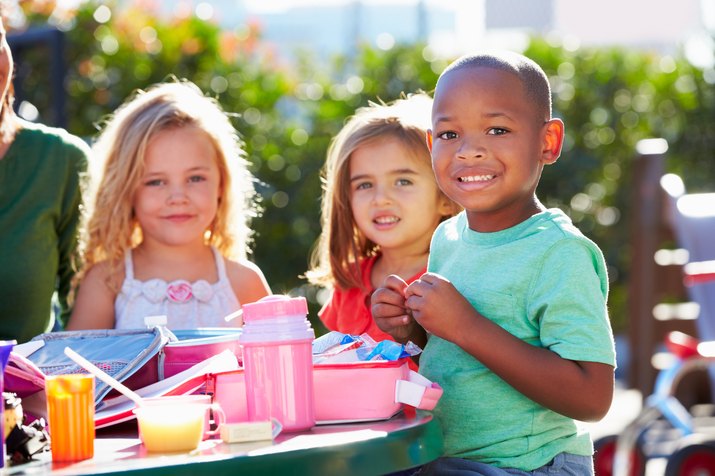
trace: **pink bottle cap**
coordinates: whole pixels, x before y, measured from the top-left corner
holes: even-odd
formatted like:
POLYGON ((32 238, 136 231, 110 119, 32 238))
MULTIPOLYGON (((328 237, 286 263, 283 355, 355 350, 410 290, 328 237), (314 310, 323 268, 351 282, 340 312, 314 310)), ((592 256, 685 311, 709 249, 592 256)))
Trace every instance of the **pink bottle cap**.
POLYGON ((307 300, 303 297, 291 297, 283 295, 269 295, 253 303, 248 303, 243 305, 243 317, 244 323, 258 321, 266 319, 271 319, 294 316, 304 317, 308 314, 307 300))
POLYGON ((239 341, 243 345, 249 344, 279 342, 314 339, 314 332, 307 317, 308 310, 306 298, 302 297, 293 298, 283 295, 271 295, 263 298, 256 302, 243 305, 243 313, 244 325, 239 341))

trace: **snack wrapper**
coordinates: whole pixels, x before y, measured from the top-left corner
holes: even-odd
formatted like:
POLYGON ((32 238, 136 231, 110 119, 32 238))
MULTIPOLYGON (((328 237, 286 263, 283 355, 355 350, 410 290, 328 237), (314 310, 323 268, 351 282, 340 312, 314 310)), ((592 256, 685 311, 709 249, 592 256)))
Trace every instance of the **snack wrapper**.
POLYGON ((332 331, 314 340, 313 346, 313 363, 328 363, 383 360, 390 361, 395 361, 405 357, 410 357, 418 354, 422 351, 420 347, 411 342, 403 345, 391 340, 377 342, 367 334, 356 336, 332 331))

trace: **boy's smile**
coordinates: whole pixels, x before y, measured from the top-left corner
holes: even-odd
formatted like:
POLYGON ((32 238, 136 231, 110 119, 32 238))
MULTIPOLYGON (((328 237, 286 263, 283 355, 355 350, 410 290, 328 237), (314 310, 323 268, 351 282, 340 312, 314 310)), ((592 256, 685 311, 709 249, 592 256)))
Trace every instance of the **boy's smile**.
POLYGON ((536 198, 535 191, 544 164, 553 163, 559 156, 564 127, 560 120, 548 120, 537 113, 537 108, 526 93, 525 86, 516 74, 489 67, 466 66, 449 72, 441 77, 437 85, 433 107, 431 136, 433 167, 438 184, 445 194, 465 208, 471 229, 488 232, 509 228, 543 209, 536 198))
POLYGON ((495 175, 478 175, 476 176, 469 176, 459 177, 458 181, 463 182, 486 182, 492 180, 497 176, 495 175))

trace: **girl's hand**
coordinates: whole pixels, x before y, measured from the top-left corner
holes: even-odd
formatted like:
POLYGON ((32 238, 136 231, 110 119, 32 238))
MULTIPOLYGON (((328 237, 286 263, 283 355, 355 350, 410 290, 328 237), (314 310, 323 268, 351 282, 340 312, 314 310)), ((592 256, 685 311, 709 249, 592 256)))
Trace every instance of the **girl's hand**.
MULTIPOLYGON (((407 310, 405 303, 405 291, 407 284, 403 279, 396 275, 389 275, 384 281, 382 286, 376 289, 371 296, 371 312, 376 323, 381 330, 391 335, 397 342, 404 343, 413 339, 415 333, 423 334, 415 327, 419 327, 407 310)), ((422 342, 414 342, 418 345, 422 345, 422 342)))
POLYGON ((406 305, 414 319, 428 332, 449 341, 458 343, 459 339, 473 322, 476 311, 471 305, 445 277, 432 273, 425 273, 422 277, 411 284, 405 289, 406 305))

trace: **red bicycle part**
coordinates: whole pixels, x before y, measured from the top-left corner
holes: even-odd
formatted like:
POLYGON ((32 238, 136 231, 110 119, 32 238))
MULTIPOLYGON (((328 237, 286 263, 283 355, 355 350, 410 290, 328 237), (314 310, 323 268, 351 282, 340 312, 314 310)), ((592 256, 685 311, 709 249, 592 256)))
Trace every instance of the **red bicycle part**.
POLYGON ((695 444, 683 447, 671 455, 668 460, 665 472, 665 476, 715 476, 715 447, 713 442, 709 444, 695 444))
POLYGON ((668 351, 683 361, 688 358, 694 357, 699 355, 698 348, 699 340, 694 337, 678 331, 672 331, 667 334, 665 340, 665 345, 668 351))
MULTIPOLYGON (((613 476, 613 465, 616 451, 617 435, 610 435, 599 439, 594 442, 594 472, 595 476, 613 476)), ((645 456, 639 449, 634 447, 630 456, 630 474, 627 476, 645 476, 645 456)))

